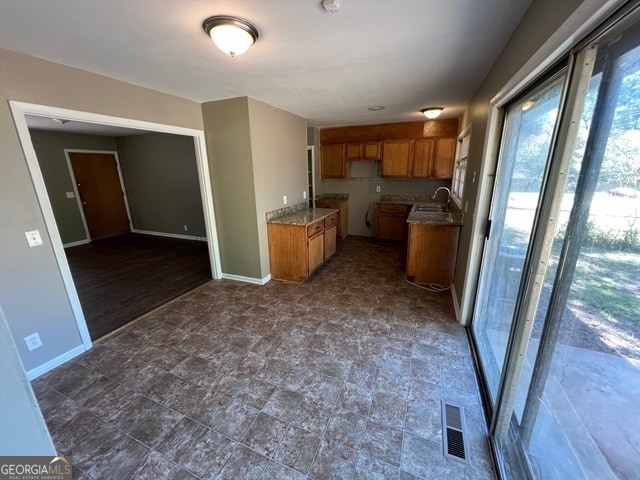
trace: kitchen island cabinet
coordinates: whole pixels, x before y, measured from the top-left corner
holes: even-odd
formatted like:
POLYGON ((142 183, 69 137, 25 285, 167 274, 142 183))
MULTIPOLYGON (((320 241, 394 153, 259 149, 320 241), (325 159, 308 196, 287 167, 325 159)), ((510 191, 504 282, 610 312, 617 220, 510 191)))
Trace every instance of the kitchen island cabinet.
POLYGON ((337 211, 333 209, 307 209, 300 212, 272 219, 267 222, 270 267, 272 279, 296 282, 303 282, 329 258, 335 252, 337 216, 337 211))
POLYGON ((317 196, 315 204, 317 208, 338 209, 337 220, 337 229, 336 234, 337 238, 343 239, 348 236, 349 213, 348 204, 348 200, 349 198, 347 194, 324 194, 317 196))

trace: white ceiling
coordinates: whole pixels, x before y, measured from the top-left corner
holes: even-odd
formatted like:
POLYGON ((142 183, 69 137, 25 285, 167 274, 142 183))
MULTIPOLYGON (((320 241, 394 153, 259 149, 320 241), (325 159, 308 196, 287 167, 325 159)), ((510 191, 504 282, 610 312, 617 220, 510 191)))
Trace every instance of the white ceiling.
POLYGON ((17 51, 201 102, 241 96, 249 96, 306 118, 310 126, 345 125, 420 120, 419 109, 428 106, 444 106, 443 118, 460 116, 532 0, 340 0, 340 12, 330 15, 323 10, 319 0, 57 0, 0 0, 0 47, 17 51), (246 54, 232 59, 216 49, 201 27, 207 17, 222 14, 240 16, 252 22, 260 32, 260 39, 246 54), (385 106, 384 110, 372 112, 366 109, 375 105, 385 106))

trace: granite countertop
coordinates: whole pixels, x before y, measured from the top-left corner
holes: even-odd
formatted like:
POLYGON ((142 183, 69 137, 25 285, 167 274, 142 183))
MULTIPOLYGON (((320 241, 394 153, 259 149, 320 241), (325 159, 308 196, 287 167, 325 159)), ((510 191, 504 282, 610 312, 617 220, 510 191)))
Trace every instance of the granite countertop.
MULTIPOLYGON (((407 223, 418 224, 445 225, 458 226, 462 226, 463 214, 452 204, 450 211, 434 212, 435 211, 422 212, 416 211, 416 207, 421 203, 426 203, 424 202, 419 202, 414 205, 407 219, 407 223)), ((430 202, 428 203, 432 204, 435 202, 430 202)))
POLYGON ((308 208, 306 209, 275 217, 267 221, 267 223, 285 224, 294 225, 307 226, 338 212, 338 209, 320 208, 308 208))
POLYGON ((444 203, 433 199, 432 195, 381 195, 379 204, 394 204, 411 205, 413 206, 407 219, 407 223, 420 224, 447 225, 461 226, 463 218, 462 214, 452 202, 451 205, 451 211, 447 212, 419 212, 415 211, 418 204, 440 205, 444 206, 444 203))
POLYGON ((339 193, 325 193, 315 197, 316 202, 322 202, 339 203, 344 201, 348 201, 350 195, 339 193))
POLYGON ((387 204, 395 204, 412 205, 416 203, 437 203, 431 195, 381 195, 380 200, 376 203, 387 204))

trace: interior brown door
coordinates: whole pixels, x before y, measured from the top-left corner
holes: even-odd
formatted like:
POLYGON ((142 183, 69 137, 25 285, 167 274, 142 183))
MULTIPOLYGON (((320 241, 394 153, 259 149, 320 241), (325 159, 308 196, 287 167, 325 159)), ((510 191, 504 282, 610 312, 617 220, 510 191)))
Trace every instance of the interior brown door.
POLYGON ((130 225, 124 200, 124 194, 121 186, 115 154, 107 153, 69 152, 69 157, 77 185, 89 233, 92 240, 113 236, 130 232, 130 225))

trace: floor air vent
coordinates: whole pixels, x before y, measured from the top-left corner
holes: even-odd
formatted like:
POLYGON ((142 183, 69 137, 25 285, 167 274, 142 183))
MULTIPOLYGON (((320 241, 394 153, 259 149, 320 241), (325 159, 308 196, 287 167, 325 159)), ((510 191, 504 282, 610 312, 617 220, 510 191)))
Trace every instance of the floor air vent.
POLYGON ((463 408, 442 402, 442 409, 444 452, 445 456, 459 461, 468 462, 469 456, 469 452, 467 451, 464 414, 463 408))

